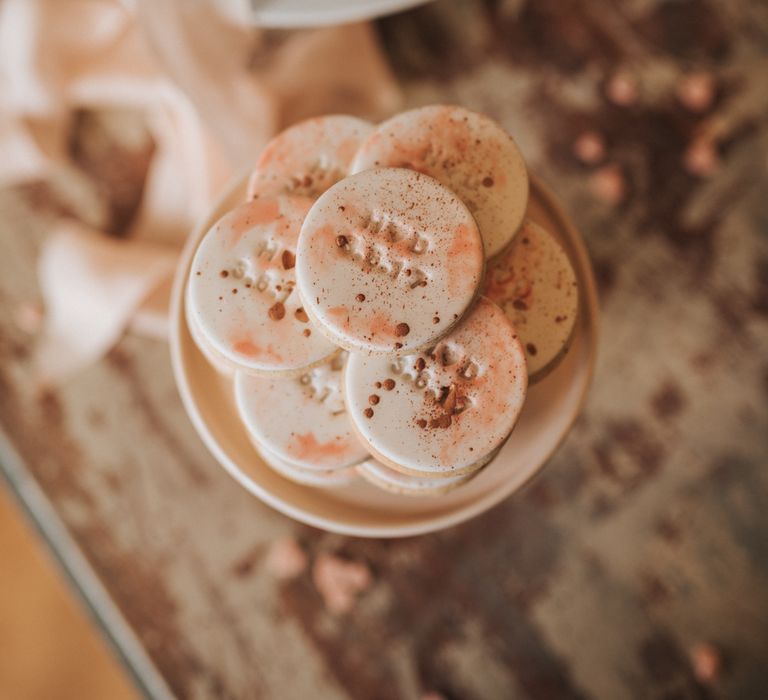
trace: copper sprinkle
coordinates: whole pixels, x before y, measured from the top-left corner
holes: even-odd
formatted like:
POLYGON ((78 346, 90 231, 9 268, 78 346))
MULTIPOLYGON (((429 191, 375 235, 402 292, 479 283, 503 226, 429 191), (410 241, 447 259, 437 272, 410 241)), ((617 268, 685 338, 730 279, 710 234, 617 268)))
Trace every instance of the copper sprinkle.
POLYGON ((282 262, 283 268, 287 270, 293 268, 295 265, 295 255, 289 250, 283 251, 281 260, 282 262))
POLYGON ((285 307, 281 302, 277 302, 269 309, 268 314, 271 319, 277 321, 281 320, 285 315, 285 307))

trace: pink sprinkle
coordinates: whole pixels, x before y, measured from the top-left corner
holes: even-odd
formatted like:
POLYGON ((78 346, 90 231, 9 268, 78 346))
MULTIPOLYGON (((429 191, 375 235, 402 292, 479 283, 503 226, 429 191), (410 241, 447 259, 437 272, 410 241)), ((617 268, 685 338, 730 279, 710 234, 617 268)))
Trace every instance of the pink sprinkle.
POLYGON ((711 137, 706 136, 695 137, 684 154, 683 163, 686 171, 695 176, 702 177, 707 177, 712 175, 719 170, 720 164, 720 159, 714 142, 711 137))
POLYGON ((677 97, 684 106, 691 111, 696 112, 702 112, 707 110, 711 106, 714 99, 715 87, 714 79, 712 75, 707 73, 695 73, 683 77, 678 84, 676 90, 677 97))
POLYGON ((372 582, 372 576, 368 567, 365 563, 347 561, 329 553, 320 553, 317 558, 314 565, 312 575, 314 584, 324 601, 326 608, 333 614, 341 615, 350 612, 354 606, 357 596, 368 588, 372 582))
POLYGON ((265 564, 267 571, 273 576, 278 579, 284 580, 296 578, 304 572, 307 566, 307 555, 295 539, 287 536, 274 542, 269 549, 266 557, 265 564))
POLYGON ((606 94, 609 100, 615 104, 621 106, 629 106, 637 102, 639 95, 639 90, 638 83, 635 77, 627 73, 617 72, 611 77, 606 86, 606 94))
POLYGON ((593 173, 589 181, 590 187, 594 194, 600 199, 610 204, 615 205, 621 202, 624 198, 626 194, 626 183, 621 169, 618 165, 612 164, 603 167, 593 173))
POLYGON ((592 165, 598 163, 604 158, 605 152, 605 144, 603 138, 599 133, 592 131, 585 131, 576 140, 573 147, 574 153, 579 160, 586 164, 592 165))
POLYGON ((693 672, 697 680, 704 684, 711 684, 717 681, 720 675, 722 668, 722 658, 720 652, 713 644, 706 642, 696 644, 691 650, 690 656, 693 672))

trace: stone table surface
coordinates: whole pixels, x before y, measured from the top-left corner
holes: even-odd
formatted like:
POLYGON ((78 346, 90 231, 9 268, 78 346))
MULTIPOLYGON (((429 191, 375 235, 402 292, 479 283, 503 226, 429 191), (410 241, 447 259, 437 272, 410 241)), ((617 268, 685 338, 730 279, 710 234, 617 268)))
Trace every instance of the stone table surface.
MULTIPOLYGON (((600 284, 603 323, 596 377, 585 410, 559 453, 526 489, 470 523, 436 534, 394 542, 346 538, 296 524, 253 499, 220 469, 197 438, 177 396, 165 343, 126 335, 107 357, 54 390, 34 388, 31 360, 34 340, 23 310, 40 303, 34 260, 50 218, 70 213, 49 186, 40 183, 0 193, 0 424, 9 441, 1 451, 4 469, 147 695, 192 698, 418 698, 431 690, 453 699, 507 698, 765 698, 768 687, 768 5, 756 0, 538 0, 442 1, 378 22, 378 30, 410 106, 438 101, 464 104, 493 114, 517 136, 532 168, 558 192, 587 240, 600 284), (371 581, 345 615, 329 610, 312 577, 316 562, 330 554, 368 567, 371 581), (306 570, 280 580, 265 562, 273 541, 293 536, 310 560, 306 570), (708 676, 704 643, 713 645, 722 664, 715 678, 708 676)), ((126 153, 108 142, 111 180, 86 146, 88 128, 99 130, 99 115, 81 114, 73 121, 72 165, 107 201, 113 233, 120 234, 134 209, 149 151, 126 153)))

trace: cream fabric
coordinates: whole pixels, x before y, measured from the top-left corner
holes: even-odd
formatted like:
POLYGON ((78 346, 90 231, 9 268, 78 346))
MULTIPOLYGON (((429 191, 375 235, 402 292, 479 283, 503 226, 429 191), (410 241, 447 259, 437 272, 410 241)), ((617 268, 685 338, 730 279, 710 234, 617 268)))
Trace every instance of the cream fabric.
POLYGON ((139 211, 125 240, 117 240, 74 220, 53 223, 37 265, 46 313, 37 356, 41 377, 58 382, 104 354, 128 327, 157 331, 164 325, 136 315, 163 313, 156 295, 142 312, 141 304, 172 274, 175 259, 186 235, 209 208, 231 173, 256 156, 261 145, 279 128, 313 114, 346 111, 379 118, 398 108, 399 92, 367 23, 268 35, 256 29, 233 26, 215 15, 201 24, 198 17, 185 17, 185 8, 202 4, 149 0, 145 4, 105 0, 1 0, 0 5, 0 187, 46 178, 65 164, 68 120, 73 110, 117 107, 142 110, 156 145, 139 211), (243 65, 242 52, 247 43, 251 65, 243 65))

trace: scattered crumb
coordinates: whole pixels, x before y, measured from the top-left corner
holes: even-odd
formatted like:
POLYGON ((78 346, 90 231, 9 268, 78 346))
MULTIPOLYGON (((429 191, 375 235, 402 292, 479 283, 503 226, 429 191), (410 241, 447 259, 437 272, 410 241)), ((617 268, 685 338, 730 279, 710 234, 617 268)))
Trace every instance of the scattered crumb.
POLYGON ((285 317, 285 307, 281 302, 277 302, 269 309, 268 314, 271 320, 278 321, 285 317))
POLYGON ((582 162, 589 165, 593 165, 602 161, 605 155, 605 144, 603 138, 599 133, 592 131, 588 131, 582 133, 575 141, 573 147, 573 151, 576 157, 582 162))
POLYGON ((626 183, 620 166, 613 164, 604 166, 593 173, 589 182, 590 187, 595 196, 608 204, 617 205, 623 200, 626 194, 626 183))
POLYGON ((281 259, 283 267, 285 270, 292 269, 295 265, 295 256, 292 252, 288 250, 284 250, 281 259))
POLYGON ((373 579, 370 570, 365 563, 347 561, 329 553, 320 553, 315 561, 312 574, 313 581, 329 612, 340 615, 350 612, 354 606, 358 595, 370 587, 373 579))
POLYGON ((709 109, 714 101, 715 91, 715 82, 713 76, 708 73, 694 73, 683 77, 678 83, 676 89, 676 94, 682 105, 692 112, 703 112, 709 109))
POLYGON ((704 684, 711 684, 715 682, 719 679, 722 669, 722 657, 720 652, 713 644, 706 642, 695 644, 690 653, 690 659, 694 674, 697 680, 704 684))
POLYGON ((692 175, 700 177, 707 177, 714 174, 719 170, 721 162, 717 150, 716 145, 711 137, 707 136, 701 136, 695 138, 689 146, 684 155, 683 163, 686 171, 692 175))
POLYGON ((265 564, 266 570, 275 578, 285 580, 296 578, 306 570, 308 561, 306 553, 294 538, 287 536, 273 542, 266 555, 265 564))
POLYGON ((639 95, 639 88, 637 80, 633 75, 621 71, 614 74, 609 80, 606 86, 606 95, 610 101, 619 106, 629 106, 637 102, 639 95))

